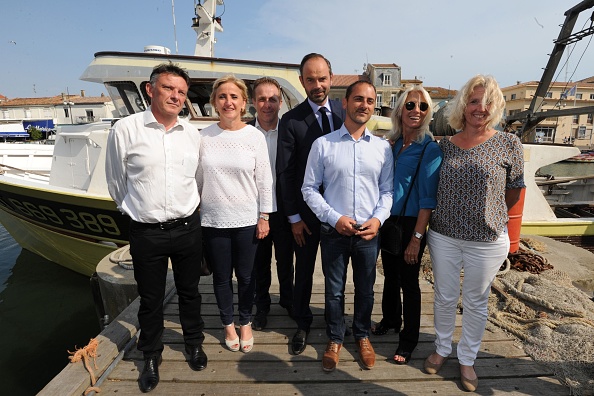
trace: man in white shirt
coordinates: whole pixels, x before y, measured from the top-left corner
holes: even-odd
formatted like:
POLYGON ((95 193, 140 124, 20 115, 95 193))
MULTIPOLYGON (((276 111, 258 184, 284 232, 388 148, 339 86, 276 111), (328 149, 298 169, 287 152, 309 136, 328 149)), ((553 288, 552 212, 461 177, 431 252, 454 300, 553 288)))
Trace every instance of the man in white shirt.
POLYGON ((106 175, 109 192, 120 210, 131 218, 129 234, 130 251, 134 264, 134 275, 140 297, 138 317, 141 330, 137 346, 144 356, 145 364, 139 379, 139 387, 142 392, 151 392, 159 382, 158 367, 162 359, 163 309, 168 263, 171 259, 179 302, 180 321, 190 367, 196 371, 206 369, 207 357, 202 348, 204 323, 201 314, 201 296, 198 289, 200 264, 202 257, 202 234, 198 210, 200 200, 196 177, 201 136, 195 127, 178 117, 184 105, 190 81, 187 73, 176 65, 169 63, 156 66, 145 89, 152 102, 149 109, 118 121, 109 133, 106 155, 106 175))
POLYGON ((257 117, 248 123, 254 126, 264 134, 267 143, 273 178, 273 210, 269 218, 270 231, 267 237, 259 241, 254 266, 253 276, 256 280, 256 287, 254 303, 256 307, 256 314, 253 320, 252 329, 257 330, 262 330, 266 327, 268 314, 270 310, 271 300, 269 290, 271 283, 271 270, 272 248, 274 244, 278 281, 279 279, 280 299, 279 304, 286 309, 290 317, 292 317, 294 267, 293 262, 293 237, 289 223, 282 210, 282 200, 277 199, 276 188, 276 160, 278 135, 279 113, 282 103, 282 94, 280 85, 276 80, 269 77, 262 77, 253 82, 252 89, 252 102, 256 105, 257 117))

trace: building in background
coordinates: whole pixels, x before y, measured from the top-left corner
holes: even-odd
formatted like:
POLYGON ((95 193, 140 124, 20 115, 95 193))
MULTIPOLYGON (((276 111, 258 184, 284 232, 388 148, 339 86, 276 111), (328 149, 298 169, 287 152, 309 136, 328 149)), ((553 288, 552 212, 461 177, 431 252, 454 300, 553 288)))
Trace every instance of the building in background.
POLYGON ((79 95, 62 94, 52 97, 5 99, 0 100, 0 124, 11 124, 20 123, 26 131, 33 126, 41 131, 45 137, 54 132, 57 126, 64 124, 84 124, 105 119, 117 118, 117 113, 110 97, 103 95, 97 97, 87 97, 83 90, 79 95))
MULTIPOLYGON (((527 143, 560 143, 573 144, 583 149, 592 148, 593 116, 592 112, 578 115, 547 118, 528 134, 523 137, 523 141, 527 143)), ((579 107, 594 106, 594 76, 577 82, 558 82, 552 83, 544 99, 537 106, 534 110, 541 111, 579 107)), ((506 104, 505 115, 509 116, 528 109, 539 83, 537 80, 524 83, 519 82, 515 85, 502 88, 506 104)), ((512 124, 510 128, 517 130, 522 126, 518 120, 512 124)))
MULTIPOLYGON (((415 79, 402 79, 401 74, 401 67, 394 63, 382 64, 369 64, 364 65, 364 72, 358 76, 357 74, 349 75, 337 74, 333 76, 333 82, 329 96, 331 100, 342 100, 345 96, 347 87, 351 84, 359 80, 370 81, 376 89, 376 114, 389 117, 392 110, 401 93, 411 85, 423 85, 423 81, 415 76, 415 79)), ((442 107, 454 96, 457 91, 438 87, 424 87, 432 97, 435 111, 442 107)))

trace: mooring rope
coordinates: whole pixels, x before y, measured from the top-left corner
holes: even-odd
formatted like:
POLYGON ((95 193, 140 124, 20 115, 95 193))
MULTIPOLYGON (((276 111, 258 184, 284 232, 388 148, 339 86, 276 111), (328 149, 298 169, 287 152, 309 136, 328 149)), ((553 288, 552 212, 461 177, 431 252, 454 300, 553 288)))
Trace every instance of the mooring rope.
POLYGON ((132 259, 129 255, 130 246, 126 245, 112 252, 109 257, 110 261, 117 264, 121 267, 128 270, 133 270, 133 263, 132 259))
POLYGON ((89 373, 91 382, 91 386, 87 388, 84 392, 85 396, 93 391, 99 394, 100 390, 98 387, 94 387, 97 381, 93 369, 90 364, 91 357, 93 359, 94 367, 97 371, 98 368, 96 362, 97 350, 98 344, 97 340, 94 338, 90 340, 88 345, 82 348, 76 349, 75 353, 68 351, 68 353, 72 355, 69 358, 72 364, 82 360, 84 366, 89 373))

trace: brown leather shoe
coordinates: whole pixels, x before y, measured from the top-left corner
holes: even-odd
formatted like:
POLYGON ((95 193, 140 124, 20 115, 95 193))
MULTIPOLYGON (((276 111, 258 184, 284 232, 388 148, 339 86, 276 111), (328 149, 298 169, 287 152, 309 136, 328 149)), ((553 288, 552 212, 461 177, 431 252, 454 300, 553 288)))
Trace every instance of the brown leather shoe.
POLYGON ((367 369, 371 369, 375 364, 375 358, 376 358, 374 350, 368 338, 363 338, 356 341, 359 349, 359 353, 361 364, 367 369))
POLYGON ((329 372, 333 371, 336 367, 338 363, 339 359, 339 355, 342 345, 332 341, 329 341, 322 359, 322 365, 324 371, 329 372))

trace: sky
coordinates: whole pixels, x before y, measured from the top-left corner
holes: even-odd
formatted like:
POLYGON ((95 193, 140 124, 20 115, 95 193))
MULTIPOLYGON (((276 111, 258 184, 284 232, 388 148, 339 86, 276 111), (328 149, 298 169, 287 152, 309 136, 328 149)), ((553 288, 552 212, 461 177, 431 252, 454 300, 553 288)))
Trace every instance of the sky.
MULTIPOLYGON (((222 18, 223 32, 216 35, 215 57, 297 63, 309 52, 320 52, 330 60, 335 74, 361 74, 366 63, 394 63, 400 66, 403 79, 421 78, 426 86, 459 89, 469 78, 478 73, 493 75, 502 87, 540 79, 565 18, 564 12, 577 4, 578 0, 498 0, 487 2, 463 0, 426 0, 422 1, 400 0, 225 0, 225 6, 219 6, 217 12, 222 18)), ((0 93, 8 98, 53 96, 65 92, 77 94, 84 89, 88 97, 107 93, 102 85, 78 80, 98 51, 119 51, 142 52, 145 45, 162 45, 176 52, 175 36, 179 55, 193 55, 196 33, 190 28, 194 10, 194 0, 174 0, 176 26, 174 30, 171 0, 43 0, 3 0, 0 19, 0 93)), ((572 57, 564 55, 556 81, 573 81, 594 76, 594 43, 589 47, 592 35, 571 46, 572 57)), ((573 32, 590 26, 592 10, 581 13, 573 32)))

